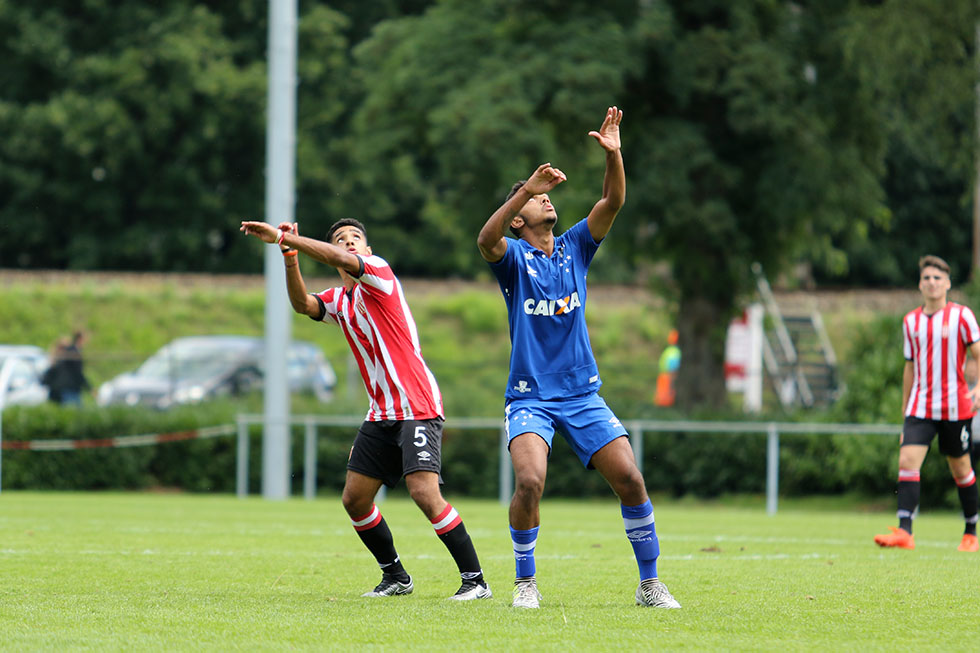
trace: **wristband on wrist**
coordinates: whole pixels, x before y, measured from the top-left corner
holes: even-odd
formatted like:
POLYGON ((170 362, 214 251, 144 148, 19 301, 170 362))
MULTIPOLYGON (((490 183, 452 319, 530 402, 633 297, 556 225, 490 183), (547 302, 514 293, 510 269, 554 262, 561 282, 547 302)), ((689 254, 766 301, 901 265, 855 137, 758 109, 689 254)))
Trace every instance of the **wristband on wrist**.
POLYGON ((289 249, 287 250, 283 250, 282 254, 284 258, 288 258, 295 257, 298 255, 298 251, 294 249, 289 249))
POLYGON ((282 245, 283 240, 285 236, 285 232, 281 229, 277 229, 276 242, 277 244, 282 245))

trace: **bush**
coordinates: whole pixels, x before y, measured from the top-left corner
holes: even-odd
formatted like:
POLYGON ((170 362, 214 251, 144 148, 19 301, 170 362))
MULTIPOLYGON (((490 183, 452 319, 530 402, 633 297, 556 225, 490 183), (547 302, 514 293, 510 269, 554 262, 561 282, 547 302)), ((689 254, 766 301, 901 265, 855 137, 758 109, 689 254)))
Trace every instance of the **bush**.
MULTIPOLYGON (((164 485, 192 489, 226 489, 234 486, 234 455, 230 461, 215 453, 230 447, 234 452, 233 438, 215 438, 152 446, 84 449, 61 451, 7 450, 3 456, 3 486, 10 489, 86 490, 97 489, 138 489, 164 485), (230 484, 215 481, 224 477, 230 478, 230 484)), ((14 406, 5 410, 3 416, 3 442, 63 439, 84 440, 109 438, 130 435, 174 432, 233 422, 230 406, 220 404, 180 409, 164 413, 155 412, 140 408, 96 408, 91 406, 75 407, 46 404, 33 407, 14 406)))

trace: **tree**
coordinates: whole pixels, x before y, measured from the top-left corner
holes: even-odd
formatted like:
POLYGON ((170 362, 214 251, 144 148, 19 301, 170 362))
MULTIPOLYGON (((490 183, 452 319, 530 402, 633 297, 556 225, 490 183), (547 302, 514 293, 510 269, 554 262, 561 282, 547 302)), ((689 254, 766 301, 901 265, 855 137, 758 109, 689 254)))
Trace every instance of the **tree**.
MULTIPOLYGON (((878 119, 887 133, 886 175, 883 180, 890 220, 871 224, 867 238, 856 243, 840 241, 839 246, 847 252, 849 283, 905 285, 917 277, 917 259, 924 253, 938 253, 951 263, 953 280, 965 280, 971 270, 972 200, 977 158, 976 127, 976 31, 980 7, 975 0, 950 0, 938 3, 927 0, 892 0, 859 6, 852 13, 842 36, 845 56, 861 73, 860 83, 868 89, 878 109, 878 119)), ((830 270, 816 268, 818 278, 828 280, 840 279, 830 270)))
POLYGON ((189 1, 168 3, 162 8, 141 3, 123 4, 94 0, 83 3, 0 3, 0 56, 3 60, 4 99, 0 103, 0 129, 5 135, 0 144, 0 193, 6 200, 0 212, 6 232, 0 247, 0 262, 5 265, 81 269, 228 269, 229 258, 213 257, 240 243, 229 239, 228 216, 251 214, 262 198, 264 69, 256 53, 244 51, 223 32, 222 17, 189 1))
POLYGON ((383 249, 402 274, 451 275, 488 275, 473 243, 480 227, 516 180, 527 176, 542 160, 553 160, 571 179, 555 197, 566 225, 585 214, 600 194, 604 158, 586 133, 598 127, 606 107, 624 97, 624 81, 636 61, 629 56, 625 22, 636 10, 636 2, 611 2, 597 8, 593 2, 534 2, 444 0, 420 15, 385 21, 354 52, 365 95, 354 116, 348 174, 353 185, 351 211, 363 216, 374 231, 373 241, 399 245, 383 249))
POLYGON ((685 360, 676 379, 678 404, 720 404, 725 397, 722 361, 726 324, 752 289, 751 263, 759 262, 773 275, 797 260, 816 260, 831 269, 841 269, 846 259, 833 240, 838 237, 858 238, 882 211, 883 133, 877 124, 873 99, 861 81, 856 64, 844 57, 842 33, 851 3, 816 3, 760 2, 669 2, 642 14, 635 35, 646 66, 631 84, 634 120, 646 126, 630 146, 632 231, 623 229, 614 237, 637 259, 662 257, 670 262, 678 306, 677 324, 685 360))
POLYGON ((366 94, 352 128, 357 144, 352 175, 366 203, 357 207, 387 238, 408 233, 413 246, 394 254, 403 272, 479 273, 471 244, 473 235, 510 185, 545 160, 565 169, 570 181, 553 194, 565 226, 586 213, 599 194, 602 160, 584 135, 608 104, 623 106, 629 198, 597 263, 599 271, 656 260, 670 261, 679 304, 678 322, 685 359, 677 382, 680 403, 719 403, 725 396, 721 371, 725 328, 752 281, 750 265, 757 261, 776 273, 801 256, 840 271, 846 262, 835 238, 858 239, 881 213, 884 140, 870 91, 861 82, 859 63, 845 57, 843 33, 853 3, 736 2, 562 2, 516 3, 501 0, 479 3, 445 0, 418 16, 383 22, 355 52, 366 94))

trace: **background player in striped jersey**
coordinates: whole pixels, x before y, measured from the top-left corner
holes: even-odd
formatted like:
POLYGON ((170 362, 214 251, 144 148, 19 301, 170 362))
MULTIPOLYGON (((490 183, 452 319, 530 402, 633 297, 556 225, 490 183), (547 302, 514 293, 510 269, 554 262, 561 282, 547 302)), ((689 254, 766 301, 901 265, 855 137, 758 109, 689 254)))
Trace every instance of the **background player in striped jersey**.
POLYGON ((283 250, 288 294, 293 310, 319 321, 327 318, 339 325, 355 358, 370 399, 370 408, 352 446, 342 501, 361 540, 374 555, 383 572, 381 582, 364 596, 371 597, 410 594, 414 584, 396 553, 391 532, 373 500, 383 483, 392 488, 403 475, 410 495, 428 519, 457 564, 463 582, 452 600, 489 599, 492 595, 483 575, 473 544, 457 511, 440 495, 441 439, 444 415, 440 390, 421 354, 416 325, 399 282, 385 260, 372 254, 363 224, 353 219, 342 219, 330 226, 325 242, 297 235, 296 224, 282 223, 277 228, 262 222, 242 221, 241 230, 268 243, 277 242, 283 250), (309 295, 296 261, 298 252, 338 269, 343 285, 309 295))
POLYGON ((601 383, 584 316, 587 269, 625 200, 626 185, 619 128, 623 113, 616 107, 609 107, 599 130, 588 133, 604 149, 606 165, 601 197, 587 216, 556 238, 552 233, 558 217, 547 193, 566 179, 564 173, 546 163, 538 167, 528 180, 515 184, 503 205, 491 215, 478 236, 478 247, 498 280, 508 311, 512 349, 505 410, 510 452, 517 482, 508 514, 516 564, 514 607, 539 608, 534 552, 540 520, 539 510, 554 433, 560 431, 587 468, 598 469, 620 499, 624 526, 639 566, 640 582, 635 594, 636 604, 664 608, 681 607, 657 576, 659 549, 652 506, 623 426, 597 393, 601 383), (504 237, 508 227, 518 239, 504 237))
POLYGON ((891 533, 875 535, 874 541, 881 546, 915 549, 911 522, 920 497, 920 470, 933 438, 938 435, 939 451, 944 454, 957 487, 966 524, 959 551, 977 552, 978 489, 970 458, 972 418, 980 403, 980 387, 969 389, 964 377, 964 367, 967 350, 975 358, 980 357, 980 328, 970 308, 946 300, 950 288, 949 265, 942 259, 932 255, 922 257, 919 262, 920 277, 919 286, 924 301, 923 305, 908 313, 903 320, 904 353, 906 360, 903 381, 904 423, 900 441, 898 485, 898 528, 890 527, 891 533))

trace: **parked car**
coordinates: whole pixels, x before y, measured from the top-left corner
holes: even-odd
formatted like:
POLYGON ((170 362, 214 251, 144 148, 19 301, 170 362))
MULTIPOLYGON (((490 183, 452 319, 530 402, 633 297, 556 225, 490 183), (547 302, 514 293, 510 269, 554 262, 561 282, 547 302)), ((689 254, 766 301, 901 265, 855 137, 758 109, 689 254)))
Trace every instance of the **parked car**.
MULTIPOLYGON (((100 405, 122 404, 133 405, 141 404, 163 409, 179 404, 195 403, 223 396, 247 394, 262 389, 264 373, 264 340, 258 337, 219 335, 178 338, 161 348, 134 371, 123 374, 105 383, 98 389, 97 400, 100 405)), ((287 377, 291 392, 311 392, 322 401, 330 401, 336 382, 336 375, 320 349, 309 342, 293 341, 287 353, 287 377)))
MULTIPOLYGON (((11 370, 2 405, 35 405, 46 401, 48 397, 48 388, 41 383, 41 379, 50 364, 49 356, 45 350, 40 347, 29 345, 21 345, 1 344, 0 349, 0 371, 6 365, 11 365, 11 370)), ((2 394, 5 388, 0 388, 2 394)))

